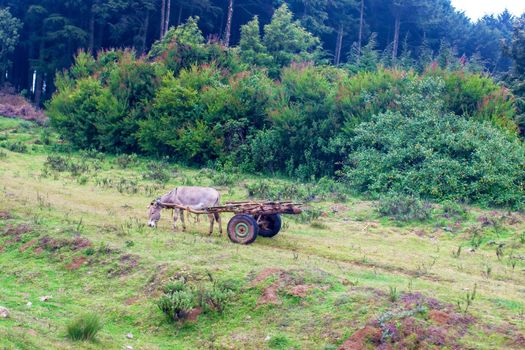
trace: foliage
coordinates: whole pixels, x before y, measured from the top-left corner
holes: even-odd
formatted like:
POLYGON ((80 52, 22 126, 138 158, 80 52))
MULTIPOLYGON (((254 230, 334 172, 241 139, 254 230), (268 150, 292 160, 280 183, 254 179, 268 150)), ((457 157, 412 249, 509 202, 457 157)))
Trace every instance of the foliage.
POLYGON ((67 334, 70 339, 76 341, 91 341, 95 340, 96 334, 102 329, 102 325, 100 321, 99 316, 95 314, 85 314, 80 316, 76 319, 67 325, 67 334))
POLYGON ((372 121, 362 124, 355 130, 356 136, 352 141, 352 145, 355 150, 349 157, 343 173, 349 185, 359 191, 375 195, 391 191, 396 192, 407 192, 427 198, 472 201, 487 205, 520 207, 523 203, 523 166, 525 158, 525 150, 521 142, 488 124, 460 118, 450 114, 443 114, 435 110, 422 110, 417 116, 405 115, 399 112, 388 112, 374 117, 372 121))
POLYGON ((201 307, 204 312, 217 312, 222 313, 238 289, 237 282, 227 280, 219 281, 213 281, 210 287, 203 285, 193 285, 183 278, 178 280, 170 282, 163 287, 163 295, 157 300, 157 305, 170 322, 183 321, 187 318, 191 310, 197 307, 201 307))
POLYGON ((291 62, 314 61, 318 60, 320 56, 320 40, 307 31, 297 22, 293 20, 293 14, 285 3, 274 12, 271 22, 264 27, 264 31, 263 42, 269 53, 273 58, 274 64, 278 67, 288 66, 291 62))
POLYGON ((13 53, 17 45, 20 35, 19 31, 22 27, 20 20, 12 16, 9 8, 0 8, 0 70, 1 74, 0 81, 4 81, 4 73, 11 63, 8 59, 11 53, 13 53))
POLYGON ((424 221, 430 219, 432 214, 432 206, 416 197, 408 195, 394 194, 390 194, 381 197, 378 202, 376 208, 379 214, 383 216, 386 216, 398 221, 424 221))

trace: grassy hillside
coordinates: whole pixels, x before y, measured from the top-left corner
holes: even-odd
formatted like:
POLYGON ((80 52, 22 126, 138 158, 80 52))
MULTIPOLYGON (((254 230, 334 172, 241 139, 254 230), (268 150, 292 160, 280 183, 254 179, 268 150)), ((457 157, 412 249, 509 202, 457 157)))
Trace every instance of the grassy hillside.
MULTIPOLYGON (((68 154, 60 151, 67 147, 55 143, 54 136, 31 124, 0 118, 0 305, 10 310, 10 317, 0 320, 0 349, 9 349, 144 349, 318 349, 401 348, 519 349, 525 347, 525 289, 525 216, 520 213, 470 208, 465 212, 448 212, 435 204, 431 219, 423 222, 402 223, 380 216, 372 203, 353 198, 325 195, 310 203, 309 215, 285 218, 284 230, 273 239, 258 238, 254 244, 247 246, 231 244, 225 236, 207 235, 207 220, 191 223, 187 232, 172 232, 169 211, 164 212, 157 230, 146 228, 146 207, 151 200, 178 185, 211 185, 219 189, 225 200, 247 199, 246 185, 260 184, 262 179, 170 165, 159 168, 150 160, 131 157, 112 157, 90 152, 68 154), (236 293, 226 304, 223 312, 205 312, 184 323, 168 323, 156 304, 166 283, 184 277, 195 289, 206 288, 215 281, 228 281, 236 286, 236 293), (66 327, 75 317, 87 312, 98 313, 104 325, 94 342, 73 342, 66 337, 66 327), (467 296, 477 291, 471 305, 467 308, 467 296)), ((271 180, 285 187, 291 185, 285 180, 271 180)), ((224 215, 223 229, 230 216, 224 215)))

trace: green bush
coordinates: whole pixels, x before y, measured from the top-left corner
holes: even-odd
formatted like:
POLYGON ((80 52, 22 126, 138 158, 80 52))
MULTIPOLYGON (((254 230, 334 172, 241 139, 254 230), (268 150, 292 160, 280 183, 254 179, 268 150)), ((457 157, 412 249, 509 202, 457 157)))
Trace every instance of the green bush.
POLYGON ((406 116, 398 112, 389 112, 374 117, 372 121, 359 126, 352 141, 353 152, 349 155, 343 171, 344 178, 351 187, 359 192, 377 196, 382 193, 393 192, 403 193, 408 192, 426 198, 459 200, 493 206, 504 206, 519 207, 523 205, 525 197, 523 165, 525 161, 525 149, 519 140, 488 124, 465 119, 449 114, 444 114, 438 110, 423 110, 416 116, 406 116))
POLYGON ((431 218, 432 214, 432 207, 429 203, 425 202, 414 196, 398 194, 389 194, 381 197, 376 205, 376 209, 380 215, 388 217, 398 221, 425 221, 431 218))
POLYGON ((184 321, 191 310, 197 307, 201 307, 204 312, 223 312, 225 307, 231 300, 239 288, 237 281, 230 280, 218 281, 213 281, 211 287, 206 286, 205 284, 193 285, 183 278, 178 280, 167 283, 163 289, 163 294, 157 302, 158 307, 165 315, 170 322, 184 321))
POLYGON ((18 153, 27 153, 29 150, 28 146, 24 143, 20 141, 7 141, 2 143, 1 142, 0 146, 9 150, 10 151, 18 153))
POLYGON ((157 302, 158 307, 165 315, 170 322, 180 321, 185 319, 193 308, 197 306, 197 297, 195 291, 190 288, 183 282, 178 282, 180 283, 171 284, 165 287, 164 293, 157 302))
POLYGON ((99 316, 95 314, 85 314, 80 316, 76 319, 67 325, 67 334, 70 339, 76 341, 93 341, 95 338, 97 333, 102 329, 102 325, 100 321, 99 316))

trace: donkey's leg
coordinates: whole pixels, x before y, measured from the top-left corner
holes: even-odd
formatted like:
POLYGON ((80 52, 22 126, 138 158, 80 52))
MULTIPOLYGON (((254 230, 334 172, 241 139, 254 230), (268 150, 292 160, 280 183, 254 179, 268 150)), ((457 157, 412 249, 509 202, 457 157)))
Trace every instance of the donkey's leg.
POLYGON ((179 210, 178 209, 174 209, 173 212, 173 230, 175 231, 177 230, 176 223, 178 219, 179 210))
POLYGON ((219 228, 219 234, 222 235, 222 224, 221 220, 220 215, 219 213, 214 213, 214 216, 219 228))
POLYGON ((186 231, 186 227, 185 223, 184 214, 185 211, 181 209, 180 210, 181 221, 184 233, 186 231))
POLYGON ((213 232, 214 219, 214 215, 212 214, 208 214, 208 215, 210 222, 209 234, 210 236, 213 232))

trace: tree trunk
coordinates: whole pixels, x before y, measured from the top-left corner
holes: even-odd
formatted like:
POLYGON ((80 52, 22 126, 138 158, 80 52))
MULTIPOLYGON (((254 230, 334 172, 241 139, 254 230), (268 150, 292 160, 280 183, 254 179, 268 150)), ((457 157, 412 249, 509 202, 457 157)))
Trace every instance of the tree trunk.
POLYGON ((182 17, 182 13, 183 9, 182 2, 179 7, 179 11, 178 16, 177 25, 178 27, 181 23, 182 17))
POLYGON ((396 14, 395 23, 394 34, 394 38, 392 54, 392 61, 396 61, 398 53, 399 41, 400 21, 400 15, 398 14, 396 14))
POLYGON ((225 32, 224 43, 225 46, 228 47, 230 43, 231 29, 233 13, 233 0, 229 0, 228 10, 227 15, 227 20, 225 32))
POLYGON ((36 106, 40 106, 42 94, 43 82, 43 75, 37 71, 36 77, 35 90, 35 97, 34 102, 36 106))
POLYGON ((161 11, 160 30, 160 39, 162 39, 164 35, 164 30, 165 16, 166 4, 166 0, 162 0, 161 3, 161 11))
POLYGON ((144 54, 146 50, 147 40, 147 36, 149 28, 150 11, 148 9, 143 27, 143 31, 141 41, 141 54, 144 54))
POLYGON ((337 35, 336 50, 334 63, 336 64, 334 65, 339 65, 341 56, 342 46, 342 42, 344 33, 343 29, 343 24, 340 24, 340 26, 337 35))
POLYGON ((94 46, 95 26, 95 14, 93 8, 91 8, 91 11, 89 25, 89 35, 88 52, 92 55, 94 55, 94 46))
POLYGON ((170 19, 171 13, 171 0, 167 0, 167 6, 165 22, 164 31, 164 35, 168 32, 169 28, 170 19))
POLYGON ((358 46, 358 60, 359 60, 361 56, 362 40, 363 33, 364 19, 364 0, 361 0, 360 17, 359 27, 358 46))

